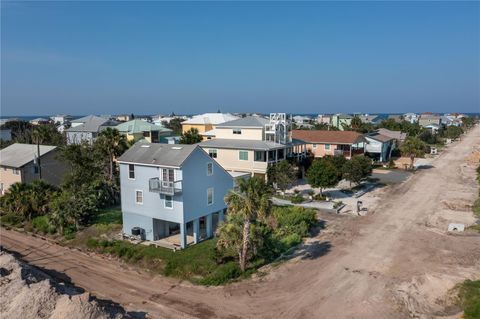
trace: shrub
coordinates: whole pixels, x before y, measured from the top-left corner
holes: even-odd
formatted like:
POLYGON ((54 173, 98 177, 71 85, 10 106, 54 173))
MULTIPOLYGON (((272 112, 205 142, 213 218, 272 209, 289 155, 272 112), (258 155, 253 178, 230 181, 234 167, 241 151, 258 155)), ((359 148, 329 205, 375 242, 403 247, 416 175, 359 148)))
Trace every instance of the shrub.
POLYGON ((297 245, 301 243, 302 239, 301 236, 296 233, 293 233, 286 236, 281 239, 281 242, 285 247, 287 249, 297 245))
POLYGON ((41 233, 45 234, 49 233, 52 234, 55 232, 55 228, 50 225, 49 221, 48 216, 38 216, 32 219, 32 225, 35 230, 41 233))
POLYGON ((321 194, 318 194, 314 196, 313 197, 314 200, 322 201, 326 200, 326 196, 325 196, 321 194))
POLYGON ((293 207, 274 207, 272 211, 273 215, 277 221, 277 228, 276 233, 285 235, 292 234, 296 234, 302 237, 307 236, 309 230, 316 222, 316 213, 314 209, 307 208, 301 207, 293 207))
POLYGON ((21 227, 23 223, 23 217, 14 213, 8 213, 0 217, 0 223, 2 226, 7 225, 9 225, 15 227, 21 227))
POLYGON ((290 200, 291 202, 296 204, 301 203, 305 200, 302 196, 298 195, 291 197, 290 200))

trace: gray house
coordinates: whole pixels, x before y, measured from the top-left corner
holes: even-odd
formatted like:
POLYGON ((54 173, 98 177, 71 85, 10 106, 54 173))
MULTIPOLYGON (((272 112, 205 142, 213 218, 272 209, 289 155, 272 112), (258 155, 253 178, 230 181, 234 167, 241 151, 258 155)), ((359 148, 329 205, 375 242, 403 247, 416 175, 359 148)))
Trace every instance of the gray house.
POLYGON ((391 159, 391 155, 393 150, 396 146, 396 138, 382 134, 378 132, 373 132, 364 136, 364 137, 367 142, 365 146, 365 154, 370 157, 375 161, 380 162, 387 162, 391 159))
POLYGON ((231 175, 197 145, 179 145, 138 142, 119 158, 122 209, 123 215, 123 232, 127 235, 138 235, 147 240, 162 243, 168 242, 183 248, 192 243, 197 243, 201 240, 212 237, 217 223, 222 220, 226 209, 224 198, 228 191, 234 187, 234 181, 231 175))
POLYGON ((71 121, 71 127, 65 130, 66 134, 67 144, 79 144, 85 141, 92 143, 96 138, 101 131, 108 127, 115 128, 119 123, 115 121, 92 115, 71 121))

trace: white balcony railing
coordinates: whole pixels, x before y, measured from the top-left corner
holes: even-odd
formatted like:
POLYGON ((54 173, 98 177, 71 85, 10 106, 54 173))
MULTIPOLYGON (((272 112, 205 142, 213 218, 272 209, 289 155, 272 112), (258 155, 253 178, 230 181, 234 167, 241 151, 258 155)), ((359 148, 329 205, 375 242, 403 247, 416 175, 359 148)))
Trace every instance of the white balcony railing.
POLYGON ((155 192, 167 195, 174 195, 182 192, 182 181, 165 181, 161 180, 157 177, 158 178, 151 178, 149 181, 149 191, 151 192, 155 192))

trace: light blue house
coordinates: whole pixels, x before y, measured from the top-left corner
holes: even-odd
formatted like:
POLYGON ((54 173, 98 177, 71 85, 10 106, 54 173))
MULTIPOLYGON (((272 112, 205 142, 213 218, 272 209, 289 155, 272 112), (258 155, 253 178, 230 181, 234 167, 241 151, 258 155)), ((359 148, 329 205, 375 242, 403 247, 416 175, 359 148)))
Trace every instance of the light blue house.
POLYGON ((146 143, 137 143, 119 158, 122 211, 123 215, 123 232, 127 235, 135 235, 139 233, 145 240, 156 241, 169 238, 176 238, 176 244, 182 248, 191 243, 197 243, 201 240, 212 237, 217 223, 222 220, 226 209, 224 198, 228 191, 234 187, 234 181, 231 175, 197 145, 185 145, 146 143))

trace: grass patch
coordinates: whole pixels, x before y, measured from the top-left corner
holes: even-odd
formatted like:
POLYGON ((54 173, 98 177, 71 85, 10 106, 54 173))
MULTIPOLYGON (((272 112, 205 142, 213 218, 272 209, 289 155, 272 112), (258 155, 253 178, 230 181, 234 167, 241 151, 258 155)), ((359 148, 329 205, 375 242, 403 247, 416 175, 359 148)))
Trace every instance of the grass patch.
POLYGON ((276 194, 275 197, 282 199, 287 200, 295 204, 301 203, 305 201, 305 198, 302 196, 298 194, 292 195, 286 195, 276 194))
POLYGON ((480 280, 473 281, 467 280, 458 286, 458 305, 464 309, 464 319, 473 319, 480 318, 480 280))
POLYGON ((478 198, 474 203, 473 207, 473 211, 476 216, 480 218, 480 198, 478 198))
POLYGON ((218 285, 239 277, 241 273, 236 262, 230 261, 220 264, 216 249, 216 239, 210 239, 176 252, 166 248, 128 243, 130 242, 114 240, 113 241, 91 238, 86 242, 87 247, 101 253, 108 254, 118 257, 126 262, 138 265, 154 272, 168 276, 189 280, 195 283, 207 285, 218 285))
POLYGON ((112 207, 108 208, 102 209, 95 213, 92 217, 91 224, 122 224, 122 213, 120 207, 112 207))
POLYGON ((23 217, 13 213, 7 213, 7 214, 0 216, 0 225, 3 226, 22 227, 23 225, 23 217))

